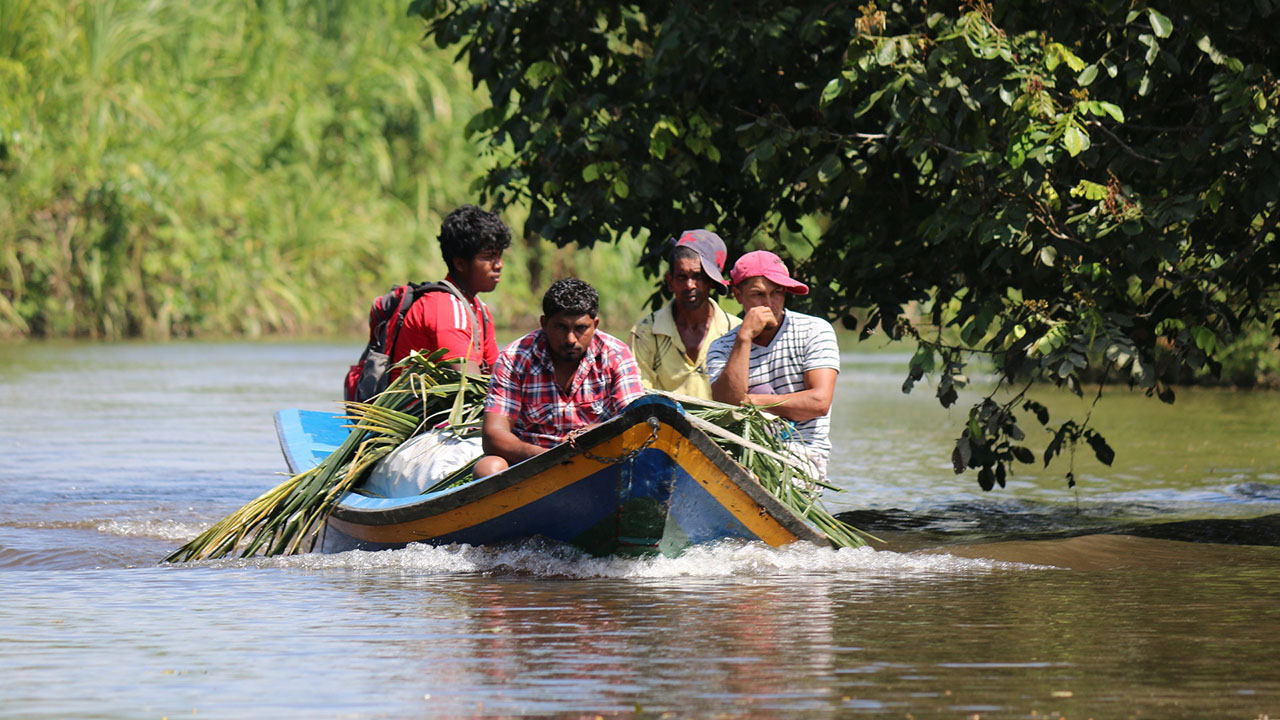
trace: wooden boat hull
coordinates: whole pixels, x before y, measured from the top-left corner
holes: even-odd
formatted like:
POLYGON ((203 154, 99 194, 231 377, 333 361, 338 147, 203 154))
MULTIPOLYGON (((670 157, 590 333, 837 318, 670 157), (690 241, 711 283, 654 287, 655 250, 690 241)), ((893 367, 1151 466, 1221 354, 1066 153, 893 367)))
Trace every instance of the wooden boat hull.
MULTIPOLYGON (((383 498, 350 493, 342 497, 324 526, 318 546, 323 552, 399 548, 409 543, 493 545, 539 536, 574 545, 594 555, 661 552, 672 556, 691 545, 729 538, 761 541, 776 547, 801 540, 824 544, 831 542, 774 498, 754 478, 690 422, 678 405, 667 399, 652 395, 634 403, 625 412, 576 439, 494 475, 451 490, 411 497, 383 498)), ((335 417, 284 410, 276 417, 283 449, 293 471, 305 470, 323 457, 323 446, 336 447, 346 435, 335 430, 335 417)))

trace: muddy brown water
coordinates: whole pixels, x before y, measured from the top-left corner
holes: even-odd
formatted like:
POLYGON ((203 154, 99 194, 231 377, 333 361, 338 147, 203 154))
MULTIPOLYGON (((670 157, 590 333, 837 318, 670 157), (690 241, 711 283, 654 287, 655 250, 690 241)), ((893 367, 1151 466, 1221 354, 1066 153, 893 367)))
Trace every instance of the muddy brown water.
MULTIPOLYGON (((1280 716, 1280 395, 1223 391, 1183 391, 1173 407, 1121 390, 1107 392, 1093 419, 1119 453, 1110 468, 1077 451, 1074 490, 1065 486, 1066 462, 1021 467, 1006 489, 983 494, 971 477, 952 474, 948 451, 966 410, 940 410, 926 384, 907 397, 900 392, 904 356, 845 354, 833 424, 832 476, 845 491, 828 496, 828 505, 888 541, 873 551, 727 545, 697 549, 677 559, 594 559, 535 544, 503 548, 441 548, 161 566, 158 559, 206 526, 278 482, 283 468, 270 416, 279 407, 330 408, 357 348, 338 342, 31 345, 0 348, 0 718, 617 716, 622 717, 1258 718, 1280 716)), ((1039 396, 1057 419, 1089 411, 1086 401, 1044 390, 1039 396)))

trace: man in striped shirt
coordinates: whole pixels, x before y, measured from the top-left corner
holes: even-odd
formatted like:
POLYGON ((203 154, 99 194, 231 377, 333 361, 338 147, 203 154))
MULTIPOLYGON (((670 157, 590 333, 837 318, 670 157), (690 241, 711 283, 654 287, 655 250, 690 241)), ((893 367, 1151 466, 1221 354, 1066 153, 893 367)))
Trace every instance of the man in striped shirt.
POLYGON ((825 478, 830 451, 829 431, 830 413, 839 366, 839 352, 834 330, 827 320, 785 309, 786 294, 807 294, 809 287, 791 277, 782 259, 767 250, 747 253, 735 263, 730 275, 734 295, 745 311, 741 326, 713 341, 707 353, 707 370, 712 379, 713 399, 733 404, 771 405, 766 411, 794 422, 819 479, 825 478))
POLYGON ((570 277, 553 283, 542 299, 541 328, 506 346, 494 366, 485 403, 482 437, 485 456, 478 461, 473 472, 477 478, 493 474, 513 464, 542 453, 563 441, 570 432, 608 420, 644 394, 639 371, 629 347, 619 339, 598 330, 598 295, 589 283, 570 277))
POLYGON ((459 292, 428 292, 415 301, 406 314, 390 361, 397 362, 414 350, 428 354, 440 348, 447 348, 445 359, 466 358, 467 368, 473 371, 488 372, 497 359, 498 350, 492 317, 486 304, 478 298, 478 293, 494 291, 501 278, 503 252, 511 243, 509 230, 497 215, 472 205, 463 205, 449 214, 443 222, 439 239, 442 257, 448 270, 443 284, 450 284, 459 292))

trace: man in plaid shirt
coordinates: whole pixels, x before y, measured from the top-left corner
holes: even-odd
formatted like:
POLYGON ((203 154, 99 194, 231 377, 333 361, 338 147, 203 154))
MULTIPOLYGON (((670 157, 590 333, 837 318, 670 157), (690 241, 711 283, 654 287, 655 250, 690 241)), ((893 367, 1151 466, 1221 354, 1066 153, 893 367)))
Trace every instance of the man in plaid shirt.
POLYGON ((607 420, 644 394, 638 367, 628 346, 623 341, 598 330, 598 294, 590 284, 570 277, 553 283, 542 299, 541 328, 508 345, 499 356, 492 373, 485 408, 482 435, 485 456, 478 461, 474 471, 476 478, 493 474, 562 442, 570 432, 607 420))

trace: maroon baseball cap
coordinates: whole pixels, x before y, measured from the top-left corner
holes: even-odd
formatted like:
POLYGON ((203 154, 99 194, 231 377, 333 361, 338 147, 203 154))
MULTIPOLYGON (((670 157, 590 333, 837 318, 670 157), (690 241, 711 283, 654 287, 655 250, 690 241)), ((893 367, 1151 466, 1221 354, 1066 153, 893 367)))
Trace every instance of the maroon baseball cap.
POLYGON ((737 260, 731 272, 731 280, 734 285, 738 285, 749 278, 761 276, 783 287, 792 294, 804 295, 809 292, 808 286, 792 278, 789 273, 783 261, 775 254, 769 251, 759 250, 745 254, 737 260))
POLYGON ((729 285, 723 277, 723 272, 727 257, 726 247, 723 241, 716 233, 703 229, 684 231, 675 242, 676 247, 688 247, 698 253, 703 271, 714 281, 723 286, 729 285))

